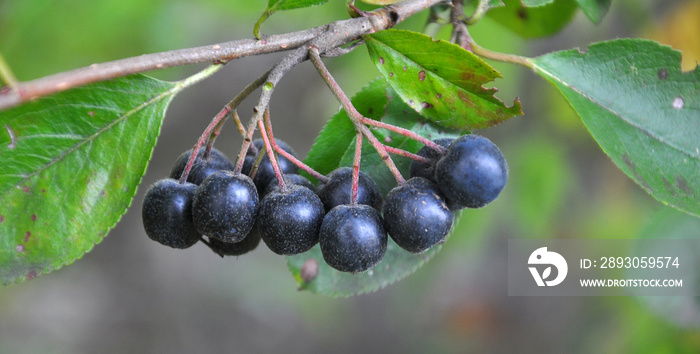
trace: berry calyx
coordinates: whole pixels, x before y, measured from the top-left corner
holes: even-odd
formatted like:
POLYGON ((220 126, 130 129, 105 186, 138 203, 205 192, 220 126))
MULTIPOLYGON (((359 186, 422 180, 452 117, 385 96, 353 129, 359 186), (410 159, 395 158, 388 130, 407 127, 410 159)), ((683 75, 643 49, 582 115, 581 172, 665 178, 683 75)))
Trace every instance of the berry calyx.
MULTIPOLYGON (((328 183, 320 183, 316 191, 317 194, 323 203, 327 213, 336 206, 351 203, 352 191, 352 177, 353 169, 350 167, 341 167, 328 174, 328 183)), ((364 172, 360 171, 358 181, 357 204, 361 204, 368 205, 378 210, 381 210, 382 201, 382 197, 378 187, 374 181, 364 172)))
POLYGON ((218 171, 206 178, 199 187, 195 193, 192 207, 194 224, 199 232, 211 238, 233 243, 243 240, 249 233, 254 225, 255 217, 259 204, 258 193, 251 179, 247 176, 229 171, 218 171))
POLYGON ((365 271, 373 267, 380 262, 386 252, 387 244, 387 235, 383 225, 382 219, 377 210, 371 206, 358 204, 354 205, 340 205, 333 208, 325 217, 320 230, 320 246, 323 257, 328 265, 340 271, 356 273, 365 271))
POLYGON ((192 209, 193 197, 197 188, 194 184, 189 183, 179 184, 175 179, 163 179, 158 181, 149 188, 144 197, 142 209, 142 220, 145 231, 149 238, 166 246, 179 249, 186 249, 198 242, 201 236, 193 224, 192 209))
MULTIPOLYGON (((209 156, 205 159, 203 156, 205 149, 200 149, 188 175, 187 182, 189 182, 197 185, 201 184, 204 179, 215 172, 222 170, 227 170, 232 171, 235 167, 226 156, 218 150, 214 148, 211 149, 209 156)), ((180 155, 176 160, 171 170, 169 177, 178 180, 181 176, 186 166, 193 149, 189 149, 180 155)))
POLYGON ((453 226, 454 218, 454 212, 449 209, 442 194, 436 184, 422 177, 414 177, 405 183, 394 188, 387 194, 383 209, 384 225, 391 238, 402 248, 413 253, 422 253, 435 245, 444 241, 453 226))
POLYGON ((495 200, 503 189, 508 179, 508 167, 503 155, 496 145, 486 138, 475 135, 465 135, 452 142, 445 155, 438 162, 436 166, 436 178, 438 186, 450 202, 470 208, 480 208, 495 200))
POLYGON ((318 197, 310 189, 297 185, 289 185, 284 192, 280 190, 273 191, 263 198, 258 213, 256 224, 257 229, 266 245, 275 253, 282 255, 292 255, 308 251, 318 242, 319 230, 325 214, 323 205, 318 197))

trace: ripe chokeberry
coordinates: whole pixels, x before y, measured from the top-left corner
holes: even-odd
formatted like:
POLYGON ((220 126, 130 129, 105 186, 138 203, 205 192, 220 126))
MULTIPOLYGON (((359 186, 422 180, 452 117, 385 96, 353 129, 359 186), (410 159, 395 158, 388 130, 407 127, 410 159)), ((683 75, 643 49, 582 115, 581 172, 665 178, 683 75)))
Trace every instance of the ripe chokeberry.
MULTIPOLYGON (((341 167, 328 174, 329 181, 326 183, 320 183, 316 191, 317 194, 323 203, 327 213, 336 206, 351 203, 353 167, 341 167)), ((360 171, 358 180, 357 203, 370 206, 381 211, 382 197, 378 187, 374 181, 364 172, 360 171)))
POLYGON ((259 204, 258 194, 254 184, 248 176, 230 171, 218 171, 206 178, 199 187, 195 193, 192 207, 194 224, 199 232, 211 238, 215 238, 225 242, 235 243, 244 239, 252 229, 259 204))
POLYGON ((465 135, 452 142, 444 156, 439 160, 436 166, 436 180, 440 189, 450 202, 470 208, 480 208, 495 200, 503 189, 508 179, 508 167, 503 155, 496 145, 486 138, 475 135, 465 135))
POLYGON ((394 188, 387 194, 383 209, 384 223, 387 231, 393 240, 402 248, 413 253, 422 253, 435 245, 444 241, 453 226, 454 218, 454 212, 449 209, 442 194, 436 184, 422 177, 413 177, 405 183, 394 188))
POLYGON ((197 186, 190 183, 179 184, 176 180, 168 178, 159 180, 148 189, 143 200, 142 213, 142 220, 145 231, 149 238, 162 244, 174 248, 183 249, 191 247, 202 237, 193 224, 192 209, 193 199, 197 186))
POLYGON ((255 249, 260 242, 261 238, 257 230, 253 229, 244 239, 236 243, 224 242, 215 238, 209 237, 208 242, 208 246, 217 254, 222 257, 227 256, 239 256, 247 253, 255 249))
MULTIPOLYGON (((437 162, 443 155, 439 151, 424 145, 416 154, 429 160, 427 164, 416 161, 411 162, 409 170, 410 177, 422 177, 434 182, 435 182, 435 166, 437 162)), ((449 146, 454 139, 452 138, 443 138, 432 141, 436 144, 445 148, 449 146)))
MULTIPOLYGON (((274 170, 266 152, 265 152, 253 180, 259 191, 263 192, 265 188, 270 182, 276 178, 274 170)), ((256 160, 259 153, 263 151, 265 142, 261 139, 254 140, 246 153, 242 173, 249 175, 256 160)), ((278 154, 277 159, 282 174, 296 174, 298 171, 298 167, 288 159, 278 154)), ((275 139, 278 146, 283 150, 294 156, 296 156, 291 147, 283 141, 275 139)))
POLYGON ((319 239, 322 256, 328 265, 340 271, 356 273, 368 270, 380 262, 386 252, 387 244, 387 236, 381 217, 376 209, 367 205, 357 204, 353 205, 339 205, 333 208, 325 217, 321 226, 319 239))
POLYGON ((256 221, 256 227, 266 245, 275 253, 282 255, 292 255, 308 251, 318 242, 319 230, 325 214, 323 205, 317 195, 306 187, 290 184, 283 190, 273 191, 262 199, 256 221))
MULTIPOLYGON (((215 172, 222 170, 233 170, 234 166, 223 153, 216 149, 212 148, 208 157, 204 159, 203 155, 206 149, 200 149, 192 167, 191 168, 186 181, 198 185, 207 177, 215 172)), ((192 152, 192 148, 181 154, 174 163, 169 176, 174 179, 179 179, 186 167, 189 158, 192 152)))

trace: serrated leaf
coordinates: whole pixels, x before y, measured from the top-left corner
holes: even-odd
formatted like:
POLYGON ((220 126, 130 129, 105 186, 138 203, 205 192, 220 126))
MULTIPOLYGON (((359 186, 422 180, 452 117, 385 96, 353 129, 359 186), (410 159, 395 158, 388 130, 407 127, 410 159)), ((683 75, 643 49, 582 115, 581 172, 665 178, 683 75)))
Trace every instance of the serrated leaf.
POLYGON ((131 202, 143 174, 159 133, 165 110, 177 88, 175 84, 138 75, 80 87, 38 100, 0 113, 0 160, 3 164, 0 173, 0 284, 16 283, 59 268, 76 260, 100 241, 122 216, 131 202))
POLYGON ((266 10, 261 14, 254 27, 254 34, 257 39, 261 38, 259 33, 260 27, 264 21, 277 11, 294 9, 308 7, 323 4, 329 1, 327 0, 269 0, 266 10))
MULTIPOLYGON (((439 245, 422 254, 412 254, 400 248, 390 239, 388 245, 387 252, 382 261, 374 268, 366 272, 355 274, 339 272, 328 266, 324 261, 318 245, 308 252, 299 255, 288 257, 288 265, 301 289, 333 297, 345 297, 375 291, 401 279, 413 273, 440 250, 439 245), (308 259, 314 259, 318 265, 318 276, 307 284, 301 277, 301 268, 308 259)), ((371 118, 406 128, 431 139, 458 136, 460 132, 440 130, 432 124, 422 121, 420 116, 406 105, 382 78, 374 81, 360 91, 351 101, 363 115, 369 114, 371 118)), ((323 173, 327 173, 338 167, 352 165, 355 132, 352 124, 342 126, 340 121, 350 121, 347 116, 337 113, 319 135, 305 162, 323 173), (335 161, 331 164, 326 162, 335 161)), ((363 142, 361 170, 369 175, 377 184, 384 195, 396 184, 394 178, 371 146, 363 142)), ((402 136, 376 128, 373 132, 383 143, 413 152, 421 148, 421 144, 402 136)), ((410 160, 401 157, 391 157, 406 177, 410 160)))
POLYGON ((576 0, 579 6, 586 15, 591 21, 598 24, 607 13, 609 9, 611 4, 611 0, 576 0))
POLYGON ((379 70, 392 87, 411 108, 438 126, 454 129, 469 130, 492 126, 522 113, 522 106, 517 98, 512 107, 508 107, 494 96, 496 89, 486 89, 483 85, 501 76, 496 70, 473 54, 456 45, 443 41, 434 41, 426 35, 404 30, 386 30, 364 37, 372 59, 379 70))
POLYGON ((490 10, 487 15, 503 26, 517 34, 525 38, 536 38, 548 36, 557 33, 567 25, 573 18, 578 6, 574 0, 557 0, 548 4, 536 7, 529 7, 525 6, 518 0, 503 0, 505 6, 490 10))
POLYGON ((579 114, 593 136, 618 167, 658 200, 695 215, 700 215, 700 69, 685 73, 680 70, 681 53, 652 41, 635 39, 623 39, 592 44, 586 53, 574 50, 551 53, 531 60, 537 72, 555 85, 579 114))

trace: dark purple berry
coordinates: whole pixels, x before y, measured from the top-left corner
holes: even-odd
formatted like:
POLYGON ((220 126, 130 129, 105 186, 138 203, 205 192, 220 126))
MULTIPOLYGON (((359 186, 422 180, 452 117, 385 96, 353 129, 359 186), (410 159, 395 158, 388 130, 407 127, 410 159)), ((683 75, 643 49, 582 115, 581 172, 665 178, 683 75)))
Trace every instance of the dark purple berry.
POLYGON ((365 271, 373 267, 380 262, 386 252, 387 244, 387 235, 382 223, 382 219, 377 210, 371 206, 359 204, 355 205, 340 205, 333 208, 325 217, 320 230, 320 246, 323 257, 328 265, 340 271, 356 273, 365 271))
POLYGON ((195 244, 201 237, 200 233, 195 229, 192 216, 192 202, 197 186, 191 183, 179 184, 175 179, 162 179, 153 184, 147 191, 144 197, 142 209, 142 220, 145 231, 149 238, 162 244, 174 248, 183 249, 188 248, 195 244))
MULTIPOLYGON (((207 177, 213 173, 222 170, 227 170, 232 171, 234 166, 223 153, 213 148, 211 150, 208 158, 204 159, 203 156, 205 149, 201 148, 198 153, 198 155, 188 175, 187 182, 188 182, 198 185, 207 177)), ((186 166, 192 150, 191 149, 179 155, 172 168, 170 174, 170 178, 179 180, 186 166)))
POLYGON ((473 135, 465 135, 455 140, 448 149, 444 157, 439 160, 436 166, 436 172, 437 184, 448 200, 453 203, 470 208, 480 208, 495 200, 503 189, 508 179, 508 167, 505 159, 498 147, 484 137, 473 135))
POLYGON ((453 225, 454 219, 454 212, 447 207, 443 196, 439 189, 433 182, 421 177, 414 177, 405 183, 394 188, 387 194, 383 209, 384 223, 387 231, 393 240, 402 248, 413 253, 420 253, 445 240, 453 225))
POLYGON ((296 185, 288 185, 286 191, 274 191, 263 198, 257 215, 256 226, 265 244, 275 253, 283 255, 292 255, 306 252, 318 242, 319 230, 325 214, 323 205, 318 197, 308 188, 296 185))
POLYGON ((252 229, 259 203, 257 190, 249 177, 242 174, 236 174, 230 171, 219 171, 206 178, 199 187, 194 195, 193 208, 193 218, 195 226, 199 232, 211 238, 215 238, 225 242, 238 242, 244 239, 252 229))
MULTIPOLYGON (((336 206, 351 203, 352 187, 352 178, 353 168, 349 167, 341 167, 328 174, 329 181, 326 183, 320 183, 316 191, 317 194, 323 203, 327 213, 336 206)), ((374 181, 364 172, 359 171, 358 186, 357 203, 371 206, 377 210, 381 210, 382 201, 382 197, 378 187, 374 181)))
MULTIPOLYGON (((443 155, 436 150, 427 146, 423 146, 416 154, 429 160, 431 162, 426 164, 415 161, 411 162, 409 171, 410 177, 422 177, 434 182, 435 182, 435 166, 437 162, 443 155)), ((452 138, 440 138, 432 141, 441 147, 447 148, 454 139, 452 138)))

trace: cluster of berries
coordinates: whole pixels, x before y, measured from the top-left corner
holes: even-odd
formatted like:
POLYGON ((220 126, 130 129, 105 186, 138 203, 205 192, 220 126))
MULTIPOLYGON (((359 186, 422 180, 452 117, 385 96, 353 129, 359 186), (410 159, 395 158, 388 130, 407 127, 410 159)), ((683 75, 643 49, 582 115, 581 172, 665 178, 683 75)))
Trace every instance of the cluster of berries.
MULTIPOLYGON (((466 135, 456 139, 439 139, 434 142, 445 148, 444 153, 426 146, 417 153, 424 158, 423 163, 413 161, 410 168, 411 179, 395 187, 383 198, 375 182, 360 170, 356 187, 356 202, 351 204, 353 189, 353 168, 339 167, 316 187, 306 178, 298 174, 298 166, 280 155, 278 162, 286 184, 281 188, 267 155, 257 157, 263 147, 262 139, 254 141, 246 156, 242 173, 233 173, 234 165, 219 151, 212 149, 207 157, 201 154, 196 158, 185 184, 177 181, 185 169, 191 150, 182 154, 175 163, 169 178, 158 181, 146 192, 142 212, 144 227, 148 236, 155 241, 174 248, 188 248, 206 236, 208 246, 219 255, 241 255, 254 249, 262 239, 269 249, 280 255, 292 255, 306 252, 318 242, 327 265, 344 272, 362 272, 375 266, 385 255, 388 235, 402 248, 413 253, 420 253, 445 240, 454 223, 454 212, 463 208, 479 208, 495 200, 507 182, 508 170, 506 162, 500 150, 486 138, 474 135, 466 135), (255 170, 254 178, 248 177, 255 170)), ((293 150, 283 142, 277 140, 278 146, 293 155, 293 150)))

